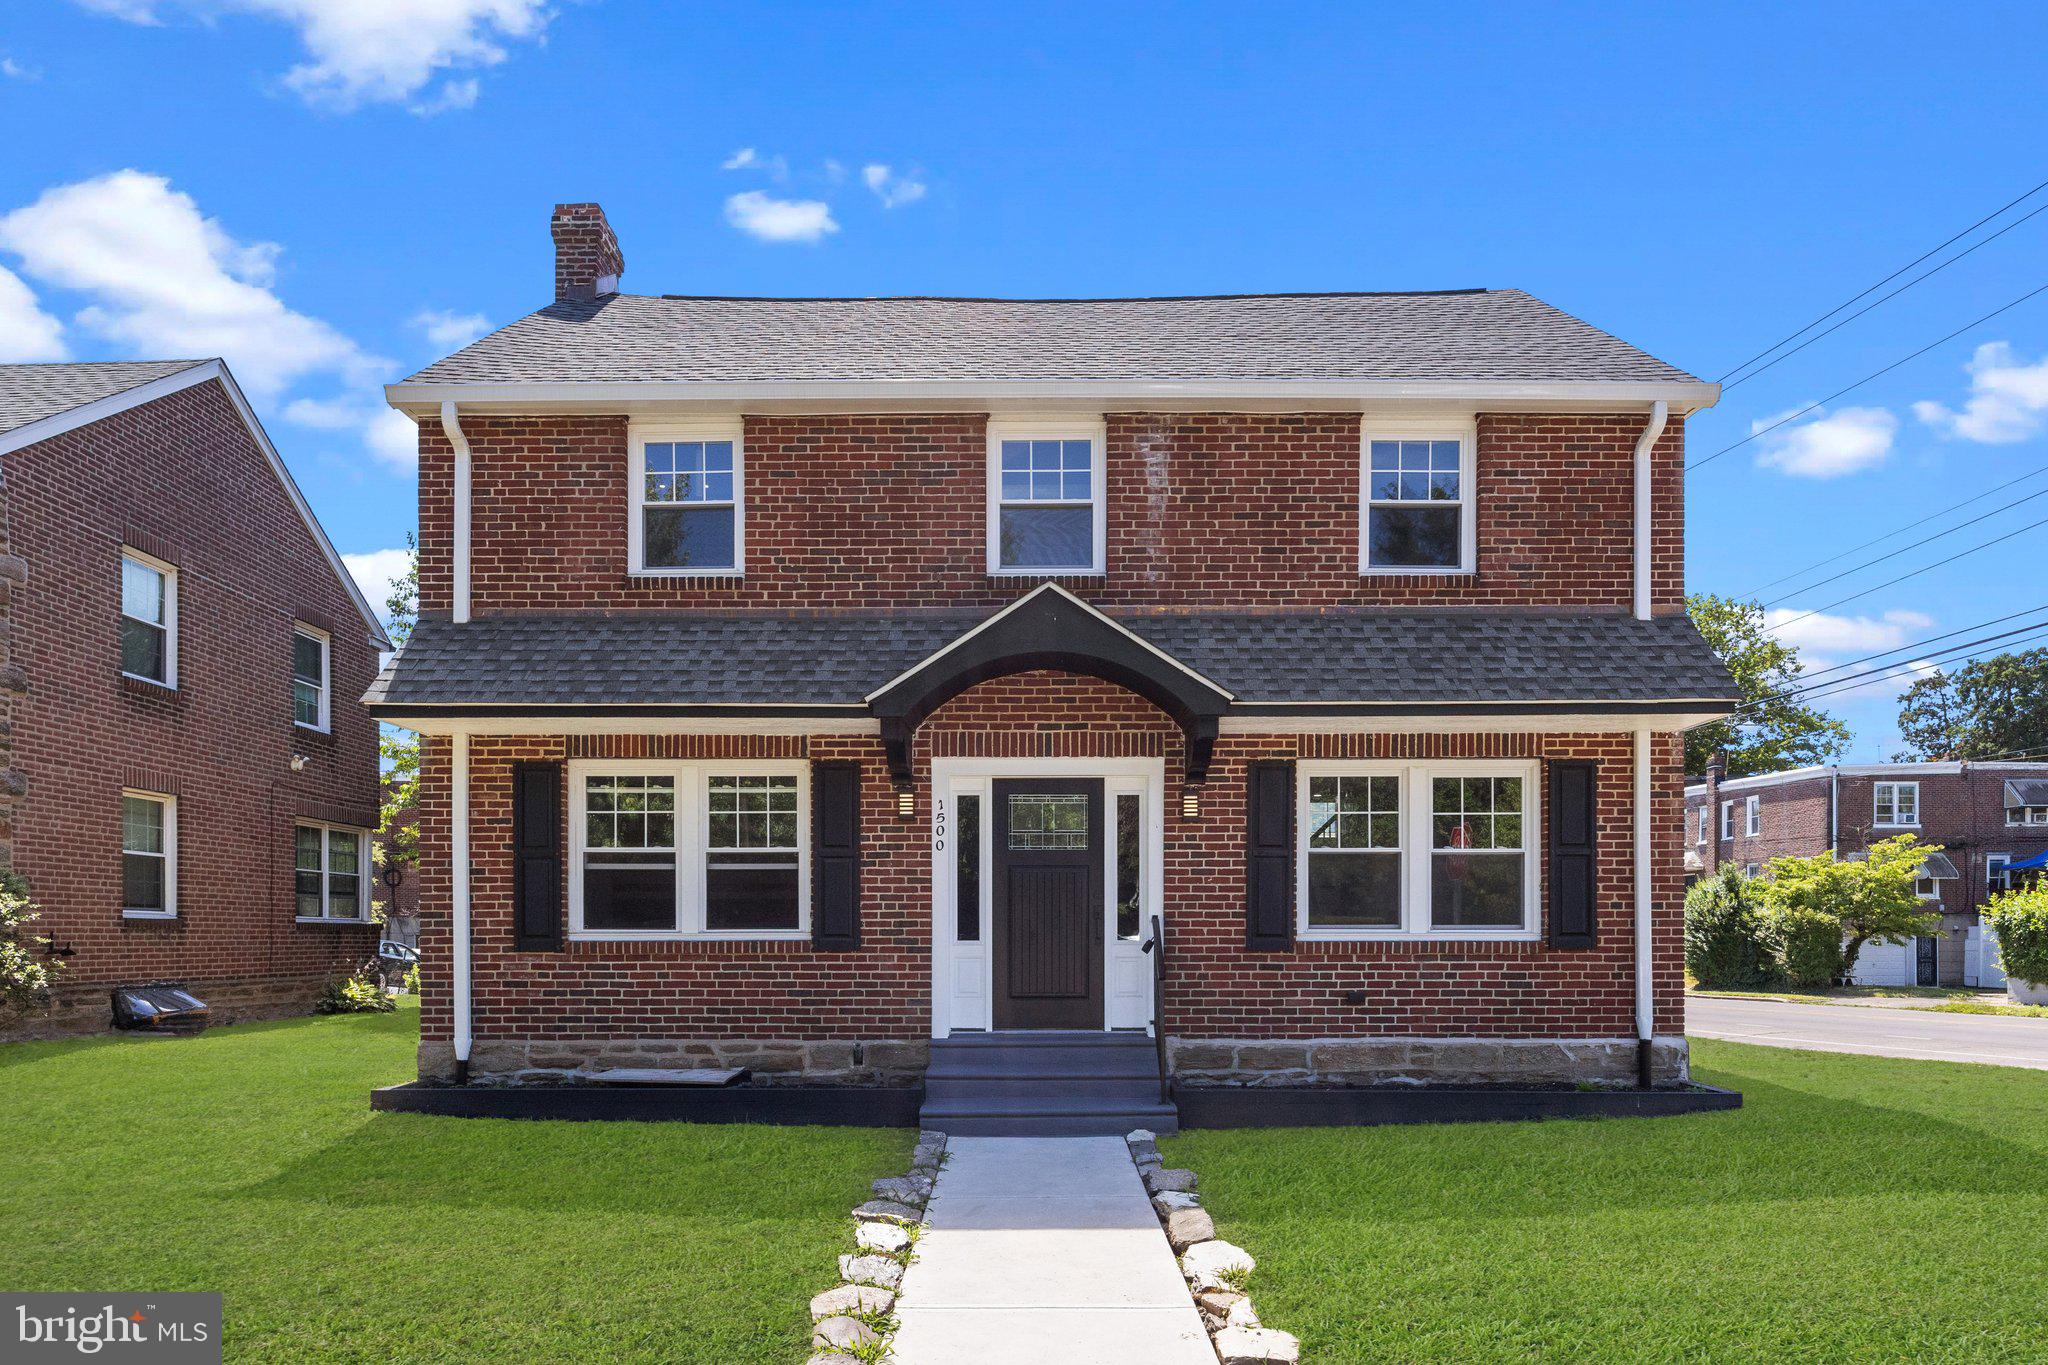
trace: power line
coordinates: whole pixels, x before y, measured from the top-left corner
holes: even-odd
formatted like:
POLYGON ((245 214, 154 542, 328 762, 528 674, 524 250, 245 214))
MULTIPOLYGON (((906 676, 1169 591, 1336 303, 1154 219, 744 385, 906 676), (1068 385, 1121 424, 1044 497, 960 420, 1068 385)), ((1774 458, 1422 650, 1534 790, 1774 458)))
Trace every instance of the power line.
POLYGON ((1790 597, 1809 592, 1821 586, 1855 574, 1881 563, 2041 497, 2048 496, 2048 489, 2042 489, 1953 526, 1812 583, 1762 604, 1766 607, 1777 605, 1790 597))
POLYGON ((1743 595, 1745 599, 1759 599, 1764 591, 1887 540, 2023 482, 2048 472, 2048 465, 2044 465, 1985 491, 1915 520, 1865 542, 1772 580, 1743 595))
POLYGON ((1730 445, 1685 466, 1688 473, 1764 435, 1814 411, 1828 403, 1902 366, 2048 290, 2048 284, 2044 284, 1961 327, 1939 339, 1803 408, 1760 428, 1730 445))
POLYGON ((1724 392, 1754 378, 1808 347, 1959 261, 2048 209, 2048 203, 2044 203, 1986 237, 1831 326, 1815 334, 1742 377, 1724 385, 1724 392))
MULTIPOLYGON (((1801 675, 1802 684, 1825 675, 1872 661, 1887 655, 1912 652, 1939 641, 2032 614, 2038 611, 2048 611, 2048 603, 1963 627, 1889 649, 1878 651, 1864 657, 1801 675)), ((2008 634, 2033 629, 2028 626, 2017 628, 2008 634)), ((1985 640, 2001 638, 2000 636, 1989 636, 1985 640)))
POLYGON ((1765 629, 1775 632, 1783 630, 1787 626, 1889 587, 2009 540, 2025 532, 2048 524, 2047 517, 1950 556, 1887 581, 1787 619, 1765 629))
POLYGON ((2048 186, 2048 179, 2043 181, 1875 283, 1724 374, 1716 382, 1725 383, 1732 377, 1838 313, 1879 289, 1973 231, 2003 214, 2048 186))
POLYGON ((1807 702, 1853 690, 1872 680, 1901 674, 1924 662, 1946 668, 1988 653, 2006 653, 2031 639, 2048 636, 2048 621, 2039 621, 2022 628, 1982 640, 1969 641, 1937 651, 1923 659, 1896 661, 1859 673, 1822 682, 1802 681, 1800 685, 1778 691, 1742 704, 1735 713, 1738 719, 1760 713, 1763 707, 1782 701, 1807 702))

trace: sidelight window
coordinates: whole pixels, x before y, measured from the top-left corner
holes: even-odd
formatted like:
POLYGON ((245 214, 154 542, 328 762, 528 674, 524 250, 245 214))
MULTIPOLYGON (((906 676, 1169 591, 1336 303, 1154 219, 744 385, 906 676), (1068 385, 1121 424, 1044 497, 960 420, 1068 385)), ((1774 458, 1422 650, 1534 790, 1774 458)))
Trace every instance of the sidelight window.
POLYGON ((982 797, 977 793, 963 793, 956 798, 957 826, 954 832, 956 940, 963 943, 979 942, 982 888, 981 867, 982 860, 981 825, 982 797))
POLYGON ((1143 894, 1143 797, 1134 793, 1120 793, 1114 798, 1116 875, 1116 934, 1119 939, 1133 940, 1144 935, 1143 894))

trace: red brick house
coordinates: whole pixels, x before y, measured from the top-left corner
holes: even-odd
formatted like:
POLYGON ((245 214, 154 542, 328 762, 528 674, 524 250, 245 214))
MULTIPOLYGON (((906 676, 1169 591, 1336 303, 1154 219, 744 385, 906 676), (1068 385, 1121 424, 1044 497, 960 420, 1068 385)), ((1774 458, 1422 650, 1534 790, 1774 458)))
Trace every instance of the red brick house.
POLYGON ((1866 945, 1853 969, 1856 982, 1875 985, 2003 986, 2004 978, 1979 922, 1979 907, 2010 881, 2005 869, 2048 851, 2048 762, 1925 762, 1818 766, 1723 781, 1716 770, 1686 789, 1687 868, 1691 875, 1711 875, 1724 865, 1738 865, 1751 875, 1763 874, 1774 856, 1815 856, 1833 849, 1842 857, 1856 857, 1874 841, 1907 833, 1944 850, 1929 859, 1920 893, 1943 913, 1942 932, 1909 945, 1866 945))
POLYGON ((1022 1065, 1093 1037, 1149 1074, 1153 1031, 1182 1081, 1360 1084, 1393 1079, 1627 1080, 1682 1077, 1680 729, 1730 709, 1735 689, 1683 613, 1682 421, 1718 391, 1518 291, 1094 300, 692 298, 619 294, 622 254, 595 204, 557 207, 555 301, 388 390, 421 425, 421 622, 367 699, 376 715, 423 732, 423 1076, 532 1079, 680 1056, 820 1082, 928 1086, 925 1113, 965 1132, 1050 1102, 976 1090, 993 1061, 1022 1065))
POLYGON ((376 930, 367 923, 367 833, 377 822, 375 724, 356 700, 373 677, 384 634, 223 363, 215 361, 0 365, 0 474, 4 474, 4 617, 8 863, 26 879, 63 970, 53 1011, 21 1021, 10 1036, 106 1026, 110 987, 168 979, 186 982, 225 1018, 304 1009, 326 979, 374 952, 376 930))

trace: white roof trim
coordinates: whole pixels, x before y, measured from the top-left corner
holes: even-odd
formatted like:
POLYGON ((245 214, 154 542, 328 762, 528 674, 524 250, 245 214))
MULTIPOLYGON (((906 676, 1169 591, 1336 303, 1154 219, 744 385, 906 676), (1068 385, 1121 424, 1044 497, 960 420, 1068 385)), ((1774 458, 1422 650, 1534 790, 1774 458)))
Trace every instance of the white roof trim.
MULTIPOLYGON (((2002 761, 1971 761, 1967 762, 1918 762, 1832 766, 1822 765, 1725 780, 1718 785, 1717 791, 1737 791, 1833 776, 1887 780, 1915 780, 1919 778, 1962 775, 1968 769, 2048 777, 2048 762, 2002 761)), ((1703 779, 1687 779, 1686 794, 1704 793, 1706 785, 1703 779)))
POLYGON ((1019 598, 867 694, 863 700, 869 703, 921 670, 1040 596, 1049 592, 1056 594, 1112 628, 1162 661, 1229 700, 1235 701, 1234 695, 1227 689, 1136 634, 1056 583, 1048 582, 1019 598))
POLYGON ((211 380, 219 380, 248 431, 258 445, 313 538, 370 629, 370 642, 386 651, 393 647, 380 621, 346 567, 222 359, 200 361, 183 370, 0 434, 0 457, 211 380))

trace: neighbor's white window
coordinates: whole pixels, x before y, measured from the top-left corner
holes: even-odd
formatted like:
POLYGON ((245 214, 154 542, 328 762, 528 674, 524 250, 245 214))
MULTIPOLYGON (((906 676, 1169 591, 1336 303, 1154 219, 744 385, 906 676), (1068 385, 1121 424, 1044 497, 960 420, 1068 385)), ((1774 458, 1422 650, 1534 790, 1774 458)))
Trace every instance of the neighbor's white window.
POLYGON ((1873 824, 1880 827, 1917 827, 1919 823, 1919 782, 1877 782, 1873 788, 1873 824))
POLYGON ((1745 798, 1744 811, 1745 835, 1749 837, 1756 837, 1761 833, 1760 797, 1752 795, 1745 798))
POLYGON ((1473 507, 1473 451, 1477 443, 1470 428, 1453 429, 1363 432, 1363 480, 1365 495, 1361 500, 1361 572, 1436 573, 1471 572, 1477 555, 1473 507))
POLYGON ((1723 841, 1733 839, 1733 821, 1734 801, 1725 801, 1720 804, 1719 827, 1719 838, 1723 841))
POLYGON ((292 701, 295 725, 321 731, 330 729, 330 638, 326 632, 303 624, 294 626, 292 641, 292 701))
POLYGON ((2012 855, 2005 853, 1986 854, 1986 893, 1995 893, 2009 889, 2011 880, 2006 868, 2012 860, 2012 855))
POLYGON ((1922 899, 1939 899, 1941 894, 1939 880, 1931 877, 1923 877, 1916 880, 1915 889, 1916 895, 1922 899))
POLYGON ((125 675, 171 687, 177 686, 177 571, 172 565, 124 547, 121 564, 121 640, 122 670, 125 675))
POLYGON ((1398 764, 1312 761, 1301 763, 1298 794, 1298 926, 1305 938, 1531 938, 1537 933, 1536 764, 1459 763, 1398 764))
POLYGON ((744 453, 741 427, 735 423, 707 425, 633 427, 629 436, 629 568, 634 574, 677 577, 731 575, 744 571, 744 453))
POLYGON ((1753 862, 1745 864, 1744 871, 1744 876, 1751 879, 1757 878, 1760 874, 1761 870, 1760 864, 1753 862))
POLYGON ((1100 574, 1104 571, 1106 511, 1104 426, 993 421, 988 424, 987 570, 994 575, 1100 574))
POLYGON ((368 915, 367 835, 364 831, 341 826, 302 822, 295 826, 295 877, 296 917, 301 920, 363 921, 368 915))
POLYGON ((800 762, 729 761, 678 763, 649 760, 593 760, 571 764, 571 825, 570 934, 596 940, 669 937, 799 938, 808 933, 808 766, 800 762))
POLYGON ((2048 825, 2048 806, 2034 805, 2036 806, 2015 806, 2006 808, 2006 822, 2008 826, 2039 825, 2048 825))
POLYGON ((176 884, 176 798, 162 793, 126 790, 122 791, 122 904, 124 916, 138 918, 174 918, 177 911, 176 884))
POLYGON ((1697 843, 1704 845, 1710 840, 1711 807, 1704 804, 1699 808, 1697 823, 1697 843))

